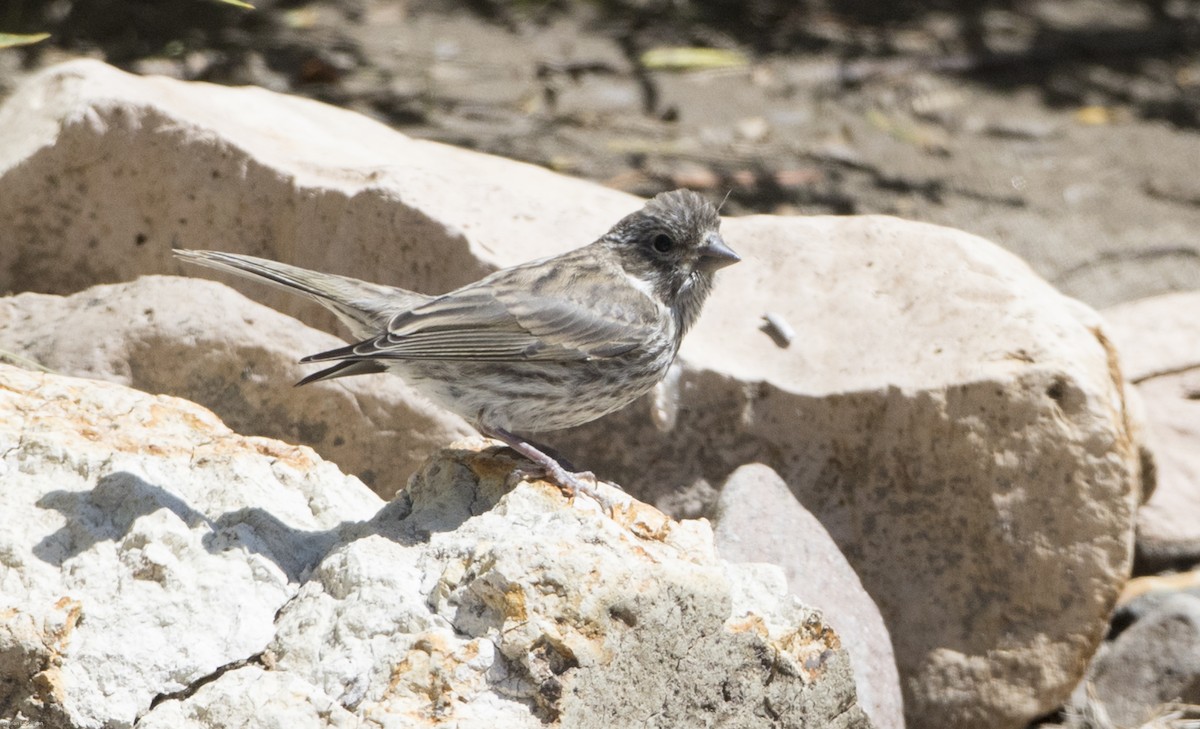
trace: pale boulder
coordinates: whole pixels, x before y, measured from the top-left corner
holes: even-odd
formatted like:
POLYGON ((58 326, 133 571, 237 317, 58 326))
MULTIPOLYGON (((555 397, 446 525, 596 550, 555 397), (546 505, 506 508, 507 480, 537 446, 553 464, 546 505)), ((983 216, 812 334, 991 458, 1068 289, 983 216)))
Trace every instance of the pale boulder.
POLYGON ((1072 707, 1078 716, 1103 716, 1108 726, 1123 727, 1187 726, 1186 721, 1171 722, 1164 718, 1171 710, 1200 704, 1200 596, 1194 591, 1165 592, 1140 599, 1144 605, 1130 604, 1131 612, 1141 613, 1097 654, 1089 668, 1085 679, 1073 697, 1072 707))
POLYGON ((372 492, 307 449, 234 434, 206 410, 180 399, 149 395, 112 384, 33 373, 0 364, 0 508, 5 524, 0 536, 0 678, 0 727, 131 727, 157 697, 178 693, 224 666, 263 651, 275 635, 275 613, 296 594, 303 576, 322 559, 349 525, 371 518, 382 503, 372 492))
POLYGON ((401 489, 412 472, 437 448, 474 432, 468 424, 432 404, 395 377, 352 378, 295 388, 294 383, 315 368, 297 363, 300 356, 341 346, 342 341, 250 300, 219 282, 151 275, 132 282, 91 287, 71 296, 29 293, 0 298, 0 350, 59 373, 108 380, 147 392, 183 396, 212 410, 235 431, 309 445, 387 498, 401 489))
POLYGON ((693 726, 715 719, 733 727, 823 726, 838 729, 869 729, 871 724, 856 703, 848 656, 820 614, 793 601, 777 568, 735 566, 716 558, 711 531, 704 521, 677 522, 607 486, 603 488, 619 505, 611 517, 590 499, 569 500, 545 482, 510 484, 515 462, 478 442, 431 458, 399 500, 385 506, 360 483, 303 448, 234 434, 207 411, 180 399, 145 394, 113 384, 0 367, 0 500, 7 526, 0 538, 0 679, 0 726, 29 728, 286 726, 291 727, 541 727, 550 719, 571 727, 693 726))
POLYGON ((1138 383, 1200 368, 1200 320, 1196 317, 1197 307, 1200 303, 1200 291, 1187 291, 1140 299, 1108 308, 1101 313, 1109 325, 1114 341, 1120 351, 1122 367, 1127 378, 1132 382, 1138 383))
MULTIPOLYGON (((97 61, 76 60, 37 73, 0 107, 0 220, 5 220, 8 245, 0 247, 0 289, 69 294, 95 284, 130 280, 138 275, 171 272, 213 276, 172 258, 171 248, 230 249, 433 294, 476 280, 491 270, 590 242, 639 204, 637 198, 535 167, 436 143, 410 139, 369 118, 330 106, 253 87, 233 88, 127 74, 97 61)), ((224 278, 274 308, 332 329, 333 316, 301 298, 242 280, 224 278)))
POLYGON ((856 703, 847 652, 819 614, 790 599, 778 569, 731 565, 716 558, 711 531, 703 521, 673 522, 663 514, 605 487, 608 496, 624 502, 610 519, 591 500, 577 499, 566 509, 559 490, 545 483, 521 484, 508 493, 504 484, 514 463, 469 446, 432 460, 415 478, 392 514, 382 514, 363 537, 330 554, 298 597, 279 615, 277 640, 268 650, 276 669, 297 674, 376 724, 434 712, 438 722, 469 726, 538 727, 549 721, 579 729, 621 726, 799 726, 868 727, 870 723, 856 703), (401 662, 378 662, 379 655, 405 655, 401 662))
POLYGON ((258 665, 246 665, 223 673, 219 680, 203 684, 184 701, 167 699, 141 718, 136 729, 223 729, 237 727, 253 727, 257 729, 363 729, 364 725, 354 714, 314 689, 302 679, 291 674, 266 670, 258 665))
POLYGON ((1127 303, 1103 311, 1121 355, 1126 377, 1135 384, 1144 401, 1156 471, 1157 488, 1137 515, 1137 550, 1139 561, 1149 571, 1193 563, 1200 559, 1200 315, 1200 292, 1181 292, 1127 303))

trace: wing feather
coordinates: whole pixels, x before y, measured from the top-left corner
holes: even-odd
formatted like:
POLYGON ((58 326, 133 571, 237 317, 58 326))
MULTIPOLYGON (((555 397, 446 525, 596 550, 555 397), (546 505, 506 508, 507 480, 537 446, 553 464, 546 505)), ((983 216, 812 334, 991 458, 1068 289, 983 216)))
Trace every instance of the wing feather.
POLYGON ((560 258, 557 273, 549 274, 544 260, 506 270, 392 317, 386 334, 347 347, 307 357, 306 362, 345 359, 438 359, 508 361, 565 361, 612 357, 626 353, 655 336, 656 324, 664 314, 656 302, 636 287, 589 287, 583 284, 598 271, 560 258), (561 274, 565 263, 572 275, 561 274))

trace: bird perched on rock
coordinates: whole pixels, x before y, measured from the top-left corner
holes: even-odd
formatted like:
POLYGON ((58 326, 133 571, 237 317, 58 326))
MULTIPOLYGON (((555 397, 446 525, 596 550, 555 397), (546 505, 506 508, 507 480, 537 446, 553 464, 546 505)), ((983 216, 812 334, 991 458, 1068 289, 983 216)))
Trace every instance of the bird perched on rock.
POLYGON ((516 432, 542 432, 577 426, 619 409, 651 390, 666 374, 713 285, 714 272, 741 259, 721 239, 717 209, 694 192, 679 190, 657 195, 640 210, 625 217, 594 243, 568 252, 504 269, 443 295, 431 296, 238 254, 209 251, 175 250, 181 259, 258 279, 309 297, 333 312, 361 342, 305 357, 300 362, 336 363, 304 378, 298 384, 351 375, 390 371, 447 409, 472 422, 486 436, 500 440, 536 464, 563 489, 597 496, 580 474, 572 473, 516 432))

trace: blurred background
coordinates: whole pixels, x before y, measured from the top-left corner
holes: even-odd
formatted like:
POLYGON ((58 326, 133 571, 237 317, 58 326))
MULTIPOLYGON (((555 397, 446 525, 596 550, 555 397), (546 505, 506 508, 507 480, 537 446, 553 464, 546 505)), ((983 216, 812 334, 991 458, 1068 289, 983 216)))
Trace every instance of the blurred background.
POLYGON ((645 196, 676 187, 691 187, 724 202, 724 214, 888 214, 953 226, 990 238, 1017 253, 1063 291, 1098 307, 1200 284, 1200 0, 898 0, 526 0, 257 2, 252 10, 216 0, 0 0, 0 32, 52 34, 38 43, 0 50, 0 98, 36 69, 76 56, 97 57, 129 71, 225 84, 252 84, 352 108, 410 135, 519 159, 645 196))

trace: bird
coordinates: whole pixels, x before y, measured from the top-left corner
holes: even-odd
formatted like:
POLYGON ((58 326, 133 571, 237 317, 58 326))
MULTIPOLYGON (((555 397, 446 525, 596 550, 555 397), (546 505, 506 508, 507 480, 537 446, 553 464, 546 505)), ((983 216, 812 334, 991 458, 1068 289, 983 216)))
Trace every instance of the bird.
POLYGON ((309 298, 333 312, 356 340, 342 347, 302 357, 301 363, 334 363, 301 379, 296 386, 353 375, 390 372, 439 405, 471 422, 482 435, 502 442, 527 459, 569 495, 584 494, 606 503, 586 481, 595 475, 570 470, 524 434, 560 430, 587 423, 631 404, 664 378, 677 355, 683 336, 696 322, 719 269, 742 260, 722 239, 717 208, 689 189, 659 193, 589 245, 499 270, 477 281, 437 296, 310 270, 257 257, 226 252, 176 249, 174 255, 188 262, 258 280, 309 298))

